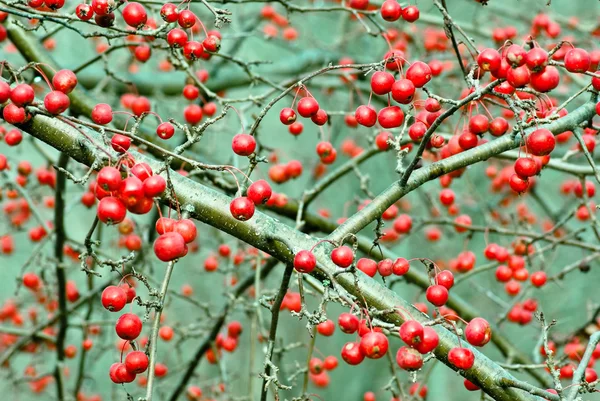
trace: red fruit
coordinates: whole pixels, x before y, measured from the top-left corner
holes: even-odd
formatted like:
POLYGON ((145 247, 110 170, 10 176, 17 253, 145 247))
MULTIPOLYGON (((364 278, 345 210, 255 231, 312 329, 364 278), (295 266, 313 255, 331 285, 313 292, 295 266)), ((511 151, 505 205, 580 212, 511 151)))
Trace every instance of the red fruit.
POLYGON ((124 19, 127 24, 128 25, 136 29, 142 27, 146 23, 147 19, 147 14, 145 9, 140 3, 134 2, 128 2, 126 6, 123 8, 122 13, 124 19))
POLYGON ((586 50, 579 48, 574 48, 566 52, 564 59, 564 64, 567 71, 575 73, 583 73, 587 71, 590 67, 591 63, 591 59, 589 54, 586 50))
POLYGON ((546 68, 548 60, 548 54, 543 48, 535 47, 528 51, 525 57, 526 63, 528 68, 533 72, 539 72, 546 68))
MULTIPOLYGON (((377 71, 372 75, 371 80, 371 88, 374 93, 378 95, 383 95, 389 93, 392 89, 395 82, 395 78, 391 73, 384 71, 377 71)), ((397 4, 399 4, 394 0, 389 0, 397 4)))
POLYGON ((83 21, 87 21, 91 19, 94 15, 94 12, 91 6, 87 4, 82 3, 78 5, 77 6, 75 10, 75 11, 78 18, 83 21))
POLYGON ((473 366, 475 358, 473 352, 467 348, 463 348, 457 347, 451 349, 448 354, 448 362, 458 369, 463 370, 468 370, 473 366))
MULTIPOLYGON (((3 117, 6 122, 10 124, 20 124, 26 121, 26 113, 24 108, 19 107, 12 103, 9 103, 4 107, 3 112, 3 117)), ((11 143, 8 142, 8 133, 5 137, 5 141, 11 146, 17 145, 20 141, 20 139, 17 141, 11 141, 11 143)), ((20 134, 17 130, 16 132, 20 134)))
POLYGON ((338 361, 336 357, 334 356, 327 356, 324 361, 323 365, 324 369, 331 371, 338 367, 338 361))
POLYGON ((521 157, 515 162, 514 169, 516 174, 522 179, 526 179, 535 175, 538 173, 538 166, 536 162, 533 158, 525 157, 521 157))
POLYGON ((521 46, 514 44, 506 49, 505 57, 506 59, 514 69, 524 65, 526 61, 526 57, 527 53, 521 46))
MULTIPOLYGON (((160 260, 164 262, 168 262, 184 256, 187 252, 184 237, 176 232, 170 231, 162 234, 156 239, 153 246, 155 254, 158 258, 160 260)), ((157 228, 159 223, 157 222, 157 228)))
POLYGON ((150 177, 143 182, 143 190, 146 197, 152 198, 160 196, 166 188, 166 181, 162 176, 156 175, 151 177, 150 177))
POLYGON ((133 114, 138 117, 145 113, 148 113, 151 109, 151 107, 149 99, 143 96, 139 96, 132 102, 131 107, 133 114))
POLYGON ((485 319, 477 317, 473 319, 469 322, 465 328, 465 337, 470 344, 479 347, 483 346, 489 342, 491 338, 491 329, 489 323, 485 319))
POLYGON ((215 35, 209 35, 202 43, 203 47, 208 51, 213 53, 217 53, 220 49, 221 45, 221 39, 215 35))
POLYGON ((178 20, 179 12, 176 5, 171 3, 167 3, 162 6, 160 13, 161 17, 164 21, 168 23, 172 23, 178 20))
POLYGON ((359 343, 352 342, 348 342, 343 346, 341 354, 343 360, 350 365, 358 365, 364 360, 365 356, 361 349, 359 343))
POLYGON ((297 121, 289 125, 288 129, 291 134, 295 136, 300 135, 302 132, 304 127, 302 123, 298 121, 297 121))
POLYGON ((554 150, 556 141, 552 132, 543 128, 541 128, 536 130, 529 134, 526 140, 527 148, 529 152, 536 156, 544 156, 550 154, 554 150))
POLYGON ((253 202, 257 205, 263 204, 267 202, 271 198, 272 192, 271 186, 264 180, 258 180, 251 184, 248 188, 247 193, 247 197, 253 202))
POLYGON ((439 337, 435 330, 428 326, 423 327, 423 334, 419 343, 415 344, 414 348, 422 354, 426 354, 433 351, 438 346, 439 342, 439 337))
POLYGON ((10 98, 11 91, 10 87, 8 83, 3 81, 0 81, 0 104, 7 102, 10 98))
POLYGON ((56 91, 60 91, 66 94, 70 93, 76 86, 78 82, 75 74, 70 70, 64 69, 57 72, 54 76, 52 80, 52 85, 56 91))
POLYGON ((402 110, 399 106, 388 106, 380 110, 377 118, 379 123, 383 128, 388 129, 400 127, 404 120, 404 114, 402 110))
POLYGON ((489 126, 489 120, 485 115, 479 114, 471 117, 469 121, 469 130, 474 134, 483 134, 488 130, 489 126))
POLYGON ((413 82, 413 83, 416 88, 420 88, 427 84, 431 79, 432 75, 430 67, 426 63, 419 61, 415 61, 408 69, 406 72, 406 78, 413 82))
POLYGON ((30 104, 34 101, 35 95, 33 88, 27 84, 19 84, 13 88, 10 94, 10 99, 13 104, 20 107, 25 106, 30 104))
POLYGON ((97 215, 100 221, 106 224, 117 224, 124 220, 127 210, 125 206, 121 200, 115 197, 109 196, 101 199, 98 205, 97 210, 97 215))
POLYGON ((233 137, 232 143, 232 148, 234 152, 238 155, 243 156, 249 156, 255 151, 256 147, 256 141, 253 136, 246 134, 238 134, 233 137))
POLYGON ((387 131, 383 131, 376 136, 375 141, 376 145, 379 150, 384 151, 388 150, 391 146, 389 142, 393 141, 393 135, 387 131))
POLYGON ((437 274, 436 278, 437 284, 441 285, 448 289, 449 290, 453 287, 454 283, 454 276, 451 271, 447 270, 444 270, 437 274))
POLYGON ((285 108, 281 110, 280 115, 280 120, 282 124, 286 125, 290 125, 295 122, 297 118, 296 113, 292 108, 285 108))
POLYGON ((506 78, 508 83, 515 88, 520 88, 526 85, 530 82, 530 72, 525 65, 517 68, 512 68, 508 70, 506 78))
POLYGON ((298 112, 302 117, 309 118, 315 115, 319 109, 319 105, 315 98, 308 96, 310 97, 305 97, 299 100, 297 107, 298 112))
POLYGON ((443 306, 447 302, 448 298, 448 291, 445 286, 439 285, 433 285, 427 288, 426 297, 429 302, 438 307, 443 306))
POLYGON ((113 117, 112 114, 112 108, 107 104, 101 103, 96 105, 93 109, 91 113, 91 119, 97 124, 101 125, 105 125, 111 122, 113 117))
POLYGON ((354 260, 354 256, 353 252, 351 248, 347 246, 341 246, 334 249, 331 253, 331 259, 337 266, 342 268, 346 268, 350 266, 354 260))
POLYGON ((239 197, 232 200, 230 204, 230 212, 234 218, 240 221, 246 221, 250 219, 253 215, 255 211, 255 205, 249 198, 245 197, 239 197))
POLYGON ((407 345, 413 347, 422 342, 422 338, 424 334, 424 329, 422 325, 418 322, 413 320, 408 320, 403 323, 400 327, 399 331, 400 337, 407 345))
POLYGON ((536 287, 540 287, 544 286, 547 280, 547 274, 543 271, 537 271, 532 274, 530 279, 532 284, 536 287))
POLYGON ((382 277, 387 277, 393 274, 393 263, 391 259, 384 259, 377 263, 377 269, 379 273, 382 277))
POLYGON ((392 266, 392 272, 394 275, 401 276, 405 274, 409 271, 410 265, 407 259, 403 258, 397 258, 394 262, 392 266))
POLYGON ((532 88, 540 92, 548 92, 554 89, 558 86, 560 79, 558 69, 552 66, 546 66, 542 71, 531 74, 530 79, 530 84, 532 88))
POLYGON ((133 166, 130 171, 131 174, 136 177, 143 182, 147 180, 149 177, 153 175, 153 172, 151 168, 147 163, 142 162, 133 166))
POLYGON ((171 123, 167 122, 162 122, 164 123, 159 124, 156 130, 157 136, 165 140, 170 138, 174 135, 175 129, 173 125, 171 123))
POLYGON ((167 35, 167 42, 171 47, 180 48, 184 47, 188 41, 188 37, 185 31, 178 28, 173 28, 175 29, 171 29, 167 35))
POLYGON ((367 358, 374 359, 378 359, 384 356, 388 349, 388 339, 383 333, 375 331, 371 331, 361 337, 360 344, 360 348, 362 352, 367 358))
POLYGON ((69 108, 70 103, 69 99, 67 95, 60 91, 50 91, 44 98, 44 106, 49 113, 55 115, 60 114, 69 108))
POLYGON ((465 388, 469 391, 477 391, 481 389, 476 385, 471 382, 467 379, 466 380, 465 378, 463 383, 465 388))
POLYGON ((487 48, 480 52, 477 58, 477 62, 480 68, 485 71, 489 71, 493 73, 499 70, 501 63, 502 59, 500 53, 495 49, 487 48))
POLYGON ((411 5, 410 5, 405 8, 404 9, 402 13, 402 18, 406 21, 410 23, 414 22, 418 20, 420 15, 420 12, 417 6, 411 5))
POLYGON ((362 258, 357 261, 356 265, 357 269, 361 271, 367 275, 371 277, 374 277, 378 270, 377 269, 377 264, 374 260, 366 258, 362 258))
POLYGON ((120 134, 114 134, 112 138, 111 139, 111 146, 116 152, 120 153, 124 153, 130 148, 131 144, 131 140, 130 138, 120 134))
POLYGON ((415 91, 415 85, 411 80, 402 78, 393 83, 391 90, 392 98, 399 103, 403 104, 407 104, 411 103, 414 97, 415 91))
POLYGON ((178 19, 178 23, 181 27, 185 29, 190 28, 194 26, 196 22, 196 15, 191 11, 186 9, 179 12, 178 19))
POLYGON ((311 374, 319 374, 324 371, 323 362, 318 358, 314 357, 310 359, 308 368, 311 374))
POLYGON ((329 319, 324 322, 320 323, 317 325, 317 329, 318 333, 324 336, 332 336, 335 330, 335 325, 333 321, 329 319))
POLYGON ((25 273, 23 276, 22 281, 24 286, 32 290, 37 290, 40 286, 41 282, 39 277, 37 274, 33 273, 25 273))
POLYGON ((396 357, 396 361, 400 368, 409 371, 414 371, 420 369, 423 365, 423 359, 421 355, 418 351, 413 348, 402 346, 397 352, 396 357))
POLYGON ((501 136, 506 133, 509 127, 508 123, 505 118, 500 117, 498 117, 494 119, 489 123, 489 132, 494 136, 501 136))
POLYGON ((311 117, 311 121, 317 125, 322 126, 326 124, 328 120, 328 115, 326 111, 322 109, 319 109, 316 114, 315 114, 311 117))
POLYGON ((199 123, 202 119, 203 115, 202 109, 199 105, 195 104, 189 104, 184 110, 184 117, 186 121, 187 122, 193 125, 195 125, 199 123))
POLYGON ((529 185, 529 181, 527 179, 523 179, 516 174, 511 175, 511 176, 509 180, 509 184, 512 190, 520 194, 526 191, 529 185))
POLYGON ((141 332, 142 328, 142 323, 140 319, 137 315, 130 313, 126 313, 121 316, 117 321, 115 326, 115 330, 118 336, 123 339, 131 341, 137 338, 141 332))
POLYGON ((338 324, 343 332, 347 334, 353 334, 358 330, 360 322, 358 318, 354 315, 350 313, 341 313, 338 318, 338 324))
POLYGON ((174 226, 173 231, 179 233, 183 238, 186 244, 193 242, 196 238, 197 234, 197 229, 195 225, 192 220, 188 219, 182 219, 177 221, 174 226))
POLYGON ((382 5, 380 11, 381 15, 383 19, 389 22, 393 22, 398 20, 402 15, 402 8, 399 3, 395 0, 386 0, 382 5))
POLYGON ((135 176, 130 176, 121 182, 119 189, 119 198, 128 208, 136 205, 144 196, 143 183, 140 179, 135 176))
POLYGON ((127 293, 123 288, 115 286, 108 286, 102 291, 101 301, 104 308, 112 312, 117 312, 123 309, 127 303, 127 293))
POLYGON ((128 353, 125 359, 124 365, 128 372, 135 374, 139 374, 145 372, 148 367, 149 361, 147 356, 144 352, 140 351, 133 351, 128 353))
POLYGON ((304 273, 310 273, 315 269, 316 265, 316 258, 312 252, 307 250, 302 250, 295 255, 293 264, 295 269, 299 272, 304 273))
POLYGON ((357 108, 355 112, 355 116, 357 123, 366 127, 370 127, 374 126, 377 121, 377 113, 373 107, 365 105, 362 105, 357 108))

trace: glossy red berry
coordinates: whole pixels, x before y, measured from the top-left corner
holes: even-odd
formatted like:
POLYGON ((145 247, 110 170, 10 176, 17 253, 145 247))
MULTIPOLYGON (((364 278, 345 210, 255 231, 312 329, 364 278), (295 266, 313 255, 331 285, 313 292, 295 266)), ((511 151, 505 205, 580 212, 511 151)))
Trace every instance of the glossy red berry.
POLYGON ((458 369, 463 370, 468 370, 473 366, 475 358, 473 352, 467 348, 463 348, 457 347, 451 349, 448 354, 448 362, 458 369))
POLYGON ((111 122, 113 117, 112 114, 112 109, 109 104, 101 103, 95 106, 92 110, 91 115, 91 119, 97 124, 101 125, 105 125, 111 122))
MULTIPOLYGON (((389 93, 392 89, 395 82, 395 78, 391 73, 384 71, 376 71, 371 77, 371 89, 375 94, 379 95, 383 95, 389 93)), ((391 0, 396 4, 395 0, 391 0)))
POLYGON ((364 359, 365 355, 362 351, 359 343, 352 342, 348 342, 343 346, 341 354, 343 360, 350 365, 357 365, 361 363, 364 359))
POLYGON ((123 339, 131 341, 137 338, 141 332, 142 328, 142 323, 140 319, 137 315, 130 313, 126 313, 121 316, 117 321, 115 326, 115 330, 118 336, 123 339))
POLYGON ((316 267, 316 258, 314 254, 310 251, 306 250, 301 250, 295 255, 293 264, 295 269, 299 272, 304 273, 309 273, 313 271, 316 267))
POLYGON ((445 286, 439 285, 433 285, 427 288, 426 297, 429 302, 438 307, 443 306, 447 302, 448 298, 448 291, 445 286))
POLYGON ((526 140, 527 148, 529 152, 536 156, 544 156, 550 154, 554 150, 556 141, 552 132, 545 128, 541 128, 534 131, 528 135, 526 140))
POLYGON ((423 358, 419 352, 413 348, 402 346, 397 352, 396 357, 396 361, 399 367, 403 369, 408 371, 412 371, 419 370, 423 365, 423 358))
POLYGON ((248 187, 247 193, 247 197, 253 202, 257 205, 263 204, 267 202, 271 198, 272 192, 271 186, 264 180, 257 180, 248 187))
MULTIPOLYGON (((177 232, 169 231, 163 233, 155 240, 153 248, 158 259, 164 262, 168 262, 179 258, 185 256, 187 251, 185 241, 182 235, 177 232)), ((175 223, 174 221, 171 230, 174 230, 175 223)), ((159 223, 157 220, 157 229, 159 223)))
POLYGON ((366 127, 370 127, 374 126, 377 121, 377 113, 373 107, 364 105, 362 105, 357 108, 355 112, 355 116, 357 123, 366 127))
POLYGON ((353 252, 351 248, 347 246, 341 246, 334 249, 331 253, 331 261, 339 267, 344 268, 348 267, 352 264, 354 260, 354 256, 353 252))
POLYGON ((298 101, 297 109, 299 114, 303 117, 308 118, 312 117, 317 113, 319 109, 319 105, 317 101, 313 97, 307 96, 309 97, 304 97, 298 101))
POLYGON ((361 337, 360 344, 360 348, 362 352, 367 358, 374 359, 378 359, 384 356, 387 352, 389 343, 387 337, 383 333, 376 331, 371 331, 361 337))
POLYGON ((108 286, 102 291, 101 301, 104 308, 112 312, 117 312, 123 309, 127 303, 127 294, 125 290, 121 287, 115 286, 108 286))
POLYGON ((48 93, 44 98, 44 106, 50 114, 57 115, 62 113, 67 110, 70 104, 69 97, 64 93, 60 91, 56 90, 48 93))
POLYGON ((254 215, 255 209, 255 204, 247 197, 239 197, 232 200, 230 204, 230 212, 234 218, 240 221, 246 221, 250 219, 254 215))
POLYGON ((128 2, 122 11, 123 18, 128 25, 136 29, 142 27, 146 23, 147 19, 147 13, 144 7, 140 3, 134 2, 128 2))
POLYGON ((485 319, 477 317, 473 319, 469 322, 465 328, 465 337, 470 345, 481 347, 488 343, 491 339, 492 332, 489 323, 485 319))
POLYGON ((149 361, 147 355, 141 351, 133 351, 128 353, 125 359, 124 364, 128 372, 135 374, 139 374, 144 372, 148 369, 149 361))

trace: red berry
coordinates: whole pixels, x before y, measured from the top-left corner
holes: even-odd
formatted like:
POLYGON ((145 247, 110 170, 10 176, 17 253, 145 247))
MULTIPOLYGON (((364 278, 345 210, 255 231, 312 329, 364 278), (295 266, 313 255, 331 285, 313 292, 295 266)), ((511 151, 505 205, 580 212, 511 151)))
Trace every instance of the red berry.
POLYGON ((412 371, 419 370, 423 365, 423 359, 421 355, 418 351, 413 348, 403 346, 397 351, 396 358, 397 363, 399 367, 403 369, 408 371, 412 371))
POLYGON ((125 290, 121 287, 113 286, 108 286, 102 291, 101 301, 104 308, 112 312, 117 312, 123 309, 127 303, 127 294, 125 290))
POLYGON ((354 259, 353 251, 350 247, 346 246, 341 246, 334 249, 331 253, 331 259, 338 267, 345 268, 349 267, 353 263, 354 259))
POLYGON ((364 360, 365 356, 362 351, 359 343, 352 342, 348 342, 343 346, 341 354, 343 360, 350 365, 358 365, 364 360))
POLYGON ((447 302, 448 298, 448 291, 445 286, 439 285, 433 285, 427 288, 426 297, 429 302, 438 307, 443 306, 447 302))
POLYGON ((295 255, 293 264, 295 269, 299 272, 304 273, 310 273, 315 269, 316 265, 316 258, 314 254, 310 251, 306 250, 301 250, 295 255))
POLYGON ((130 313, 126 313, 121 316, 117 321, 115 326, 115 330, 118 336, 123 339, 131 341, 137 338, 141 332, 142 328, 142 323, 140 319, 137 315, 130 313))
POLYGON ((526 140, 527 148, 529 152, 536 156, 544 156, 550 154, 554 150, 556 141, 552 132, 543 128, 541 128, 534 131, 528 135, 526 140))
POLYGON ((233 137, 232 143, 232 148, 234 152, 238 155, 243 156, 248 156, 255 152, 256 146, 256 141, 253 136, 246 134, 238 134, 233 137))
POLYGON ((448 354, 448 362, 458 369, 463 370, 468 370, 473 366, 475 357, 472 351, 467 348, 463 348, 457 347, 451 349, 448 354))
POLYGON ((473 319, 469 322, 465 328, 465 337, 470 344, 479 347, 483 346, 489 342, 491 338, 491 329, 489 323, 485 319, 477 317, 473 319))
MULTIPOLYGON (((169 231, 163 233, 155 240, 153 248, 158 259, 164 262, 168 262, 184 256, 187 252, 185 241, 182 235, 177 232, 169 231)), ((157 229, 159 223, 160 219, 157 223, 157 229)), ((173 230, 175 224, 173 224, 173 230)))
POLYGON ((128 25, 134 28, 140 28, 146 23, 147 19, 147 14, 145 9, 140 3, 134 2, 128 2, 122 11, 123 18, 128 25))
POLYGON ((250 219, 254 215, 255 209, 255 204, 247 197, 239 197, 232 200, 230 204, 230 212, 234 218, 240 221, 246 221, 250 219))
POLYGON ((128 353, 125 359, 124 365, 129 373, 135 374, 139 374, 145 372, 148 367, 149 363, 148 357, 144 352, 140 351, 133 351, 128 353))

